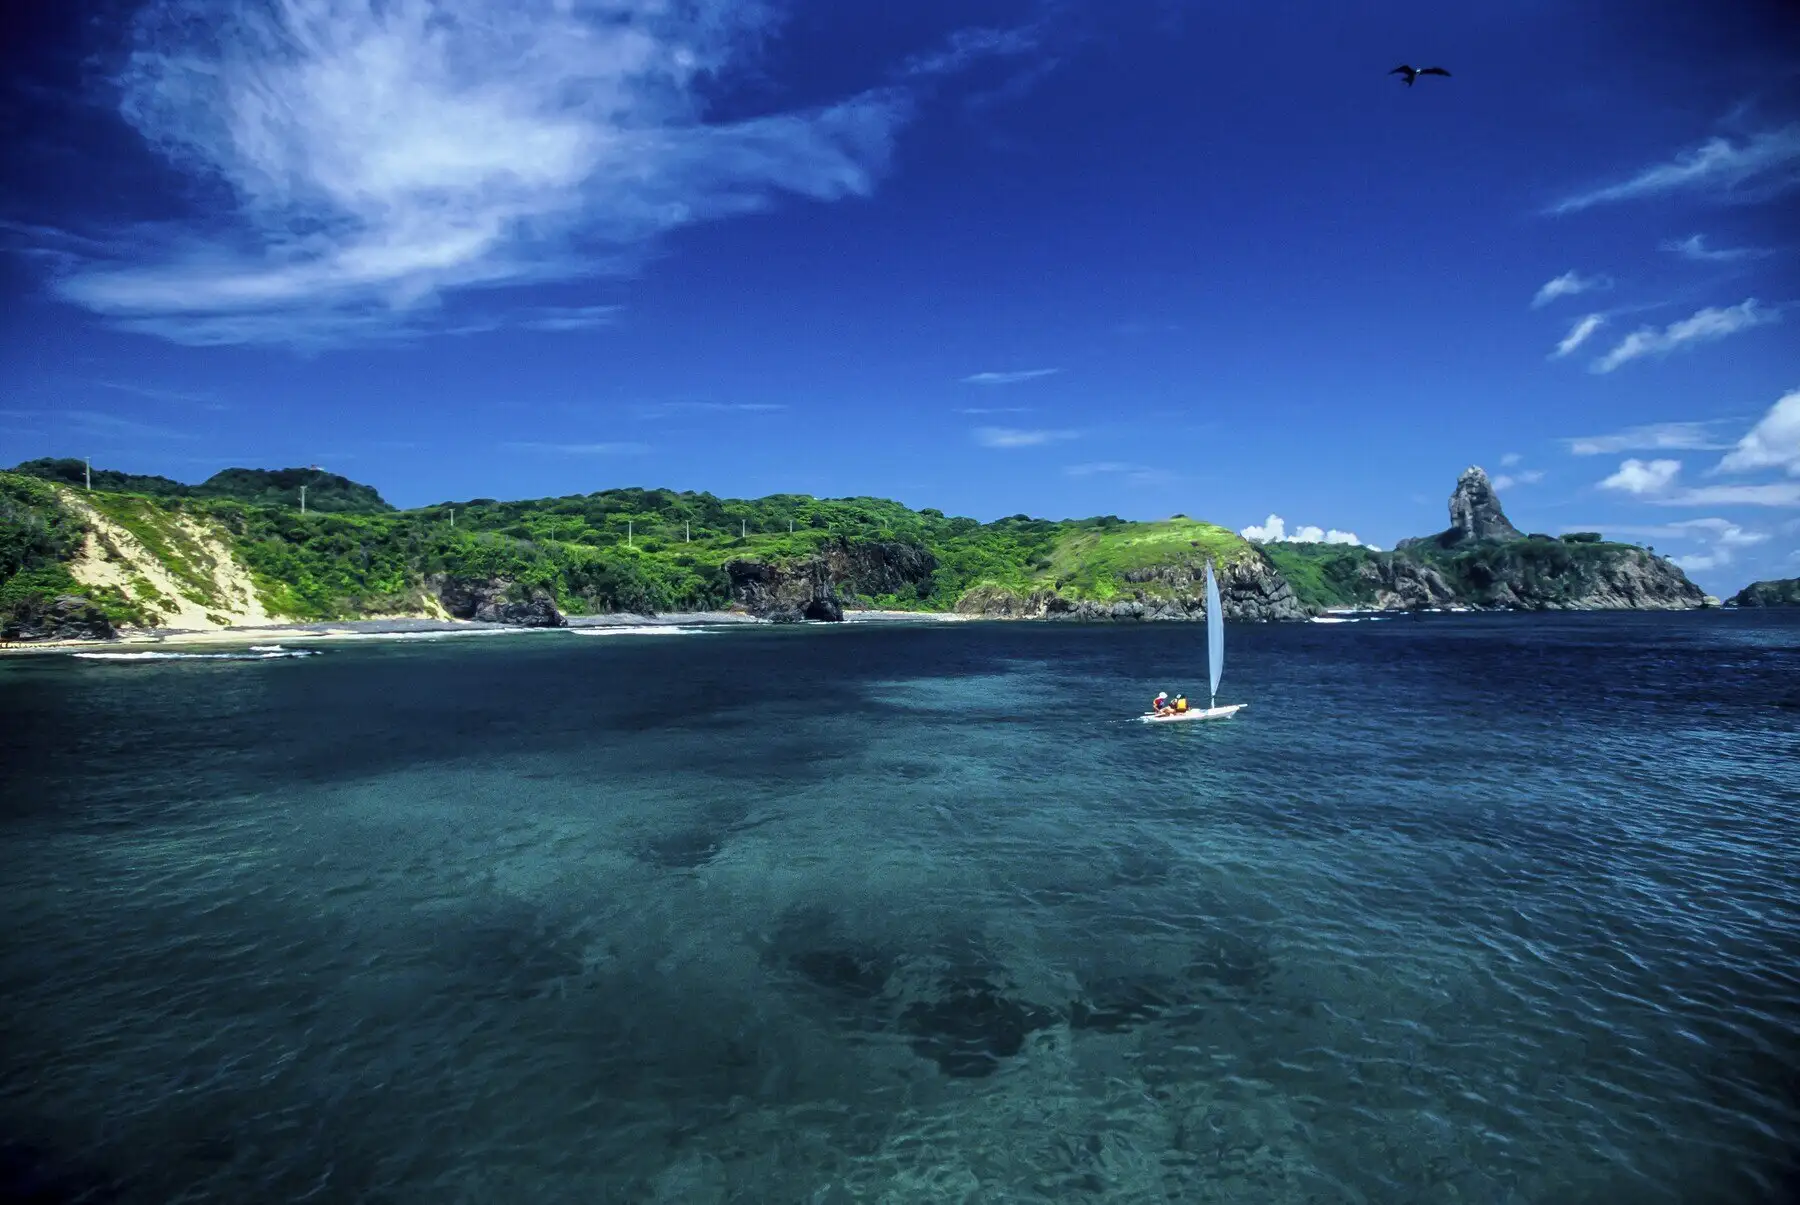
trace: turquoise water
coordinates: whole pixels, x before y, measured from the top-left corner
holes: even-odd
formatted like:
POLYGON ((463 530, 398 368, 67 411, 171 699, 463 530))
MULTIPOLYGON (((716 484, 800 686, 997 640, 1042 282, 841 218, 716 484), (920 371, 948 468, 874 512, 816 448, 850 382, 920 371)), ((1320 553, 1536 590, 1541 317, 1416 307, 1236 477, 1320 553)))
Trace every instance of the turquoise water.
POLYGON ((1778 1202, 1800 1184, 1800 617, 1706 612, 1671 616, 1430 616, 1338 625, 1233 626, 1222 700, 1250 705, 1228 725, 1131 723, 1157 688, 1204 693, 1203 628, 983 624, 343 643, 306 658, 98 661, 48 656, 0 663, 4 942, 0 949, 0 1193, 46 1201, 673 1202, 1778 1202))

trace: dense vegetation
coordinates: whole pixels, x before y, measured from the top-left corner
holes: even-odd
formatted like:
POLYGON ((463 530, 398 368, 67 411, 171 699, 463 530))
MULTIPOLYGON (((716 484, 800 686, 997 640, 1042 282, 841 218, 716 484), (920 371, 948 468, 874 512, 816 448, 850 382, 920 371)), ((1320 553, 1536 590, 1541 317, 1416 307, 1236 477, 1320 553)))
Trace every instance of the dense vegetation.
POLYGON ((84 540, 85 528, 59 501, 51 487, 29 477, 0 473, 0 632, 45 614, 58 598, 71 595, 85 596, 114 624, 140 624, 148 618, 144 608, 116 589, 90 589, 78 585, 67 566, 84 540))
POLYGON ((1747 607, 1800 606, 1800 578, 1789 578, 1755 582, 1740 591, 1729 600, 1732 605, 1747 607))
MULTIPOLYGON (((888 608, 946 610, 978 584, 1023 593, 1054 588, 1070 598, 1109 599, 1128 587, 1125 576, 1152 565, 1247 555, 1245 541, 1224 529, 1182 518, 1152 524, 1128 523, 1113 516, 1054 522, 1017 515, 986 524, 876 498, 820 499, 796 494, 741 500, 655 489, 617 489, 557 498, 511 502, 477 499, 394 512, 369 488, 348 482, 321 495, 341 507, 314 511, 312 487, 305 515, 293 504, 268 504, 300 471, 227 470, 201 486, 95 470, 95 489, 78 496, 105 519, 122 527, 155 556, 187 599, 206 608, 221 605, 212 571, 215 556, 194 533, 211 532, 249 571, 269 612, 297 619, 332 619, 420 610, 433 577, 511 582, 519 592, 546 591, 566 613, 653 612, 720 608, 732 603, 728 562, 788 562, 817 556, 828 549, 879 541, 929 552, 937 567, 927 580, 905 583, 894 593, 852 597, 849 601, 888 608)), ((35 499, 25 509, 73 523, 40 478, 80 486, 84 467, 81 461, 36 461, 3 478, 35 499)), ((75 547, 68 542, 43 556, 61 567, 75 547)), ((138 601, 154 610, 162 599, 140 582, 138 601)))
MULTIPOLYGON (((299 507, 303 487, 308 512, 377 513, 393 510, 373 488, 321 470, 304 468, 273 470, 229 468, 195 486, 159 476, 128 474, 106 469, 92 470, 92 486, 95 491, 124 492, 159 498, 227 499, 268 506, 299 507)), ((83 460, 44 458, 17 465, 14 472, 77 487, 85 487, 87 468, 83 460)))
MULTIPOLYGON (((93 491, 71 489, 61 498, 47 482, 80 487, 86 467, 78 460, 39 460, 0 475, 0 616, 37 613, 60 595, 91 597, 117 623, 145 624, 176 605, 141 575, 122 574, 123 589, 78 588, 68 567, 82 540, 84 507, 103 519, 99 548, 117 566, 125 562, 102 534, 116 524, 152 554, 163 587, 213 614, 231 610, 216 570, 222 557, 247 569, 269 614, 292 619, 337 619, 426 611, 444 580, 508 584, 515 598, 547 595, 567 614, 718 609, 733 603, 732 561, 793 564, 876 547, 902 551, 917 572, 886 577, 883 594, 848 595, 845 603, 901 609, 948 610, 975 588, 1022 595, 1051 590, 1072 601, 1171 594, 1168 569, 1254 558, 1257 551, 1227 529, 1182 517, 1137 524, 1111 516, 1057 522, 1015 515, 986 524, 876 498, 823 499, 788 494, 745 500, 653 489, 619 489, 530 501, 475 499, 396 512, 372 488, 313 470, 225 470, 199 485, 95 469, 93 491), (307 485, 307 511, 299 511, 299 485, 307 485)), ((1397 553, 1343 545, 1280 543, 1261 548, 1307 610, 1372 605, 1401 576, 1430 565, 1466 605, 1487 604, 1502 584, 1518 595, 1552 603, 1579 598, 1628 546, 1604 542, 1594 532, 1461 546, 1421 543, 1397 553)))

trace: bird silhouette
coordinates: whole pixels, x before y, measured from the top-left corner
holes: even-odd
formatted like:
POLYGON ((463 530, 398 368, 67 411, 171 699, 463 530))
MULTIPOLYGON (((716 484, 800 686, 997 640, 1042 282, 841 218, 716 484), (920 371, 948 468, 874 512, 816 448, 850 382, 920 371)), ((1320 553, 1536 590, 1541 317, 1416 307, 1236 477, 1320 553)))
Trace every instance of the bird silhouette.
POLYGON ((1422 75, 1439 75, 1447 77, 1451 74, 1441 67, 1430 67, 1418 69, 1408 65, 1401 65, 1388 73, 1404 75, 1405 82, 1409 87, 1413 85, 1418 77, 1422 75))

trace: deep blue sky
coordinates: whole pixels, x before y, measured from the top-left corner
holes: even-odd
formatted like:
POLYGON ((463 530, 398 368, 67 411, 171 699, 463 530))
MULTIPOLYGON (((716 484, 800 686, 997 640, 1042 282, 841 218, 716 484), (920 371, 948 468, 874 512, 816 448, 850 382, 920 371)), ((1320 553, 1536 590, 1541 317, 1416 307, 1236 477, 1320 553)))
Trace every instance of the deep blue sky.
POLYGON ((398 505, 658 484, 742 496, 782 491, 879 495, 977 517, 1190 514, 1242 529, 1280 515, 1289 533, 1313 524, 1380 545, 1440 528, 1457 472, 1486 466, 1516 524, 1531 531, 1595 527, 1675 553, 1709 590, 1800 572, 1800 193, 1800 34, 1777 3, 1643 5, 1633 0, 1231 5, 1118 0, 917 0, 910 4, 616 0, 287 0, 281 5, 109 0, 9 18, 0 130, 0 462, 56 454, 196 481, 227 465, 317 464, 373 484, 398 505), (1408 88, 1386 72, 1400 62, 1449 68, 1408 88))

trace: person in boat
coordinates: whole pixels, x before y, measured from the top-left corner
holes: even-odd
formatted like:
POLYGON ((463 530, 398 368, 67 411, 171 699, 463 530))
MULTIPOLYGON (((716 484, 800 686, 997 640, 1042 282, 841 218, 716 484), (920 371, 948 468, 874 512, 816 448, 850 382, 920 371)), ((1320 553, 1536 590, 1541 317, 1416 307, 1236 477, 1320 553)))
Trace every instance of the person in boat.
POLYGON ((1160 691, 1153 701, 1152 708, 1154 715, 1163 716, 1173 714, 1173 710, 1170 704, 1169 697, 1166 691, 1160 691))
POLYGON ((1189 708, 1189 704, 1187 699, 1184 694, 1179 694, 1175 699, 1173 707, 1174 714, 1182 714, 1187 712, 1189 708))

